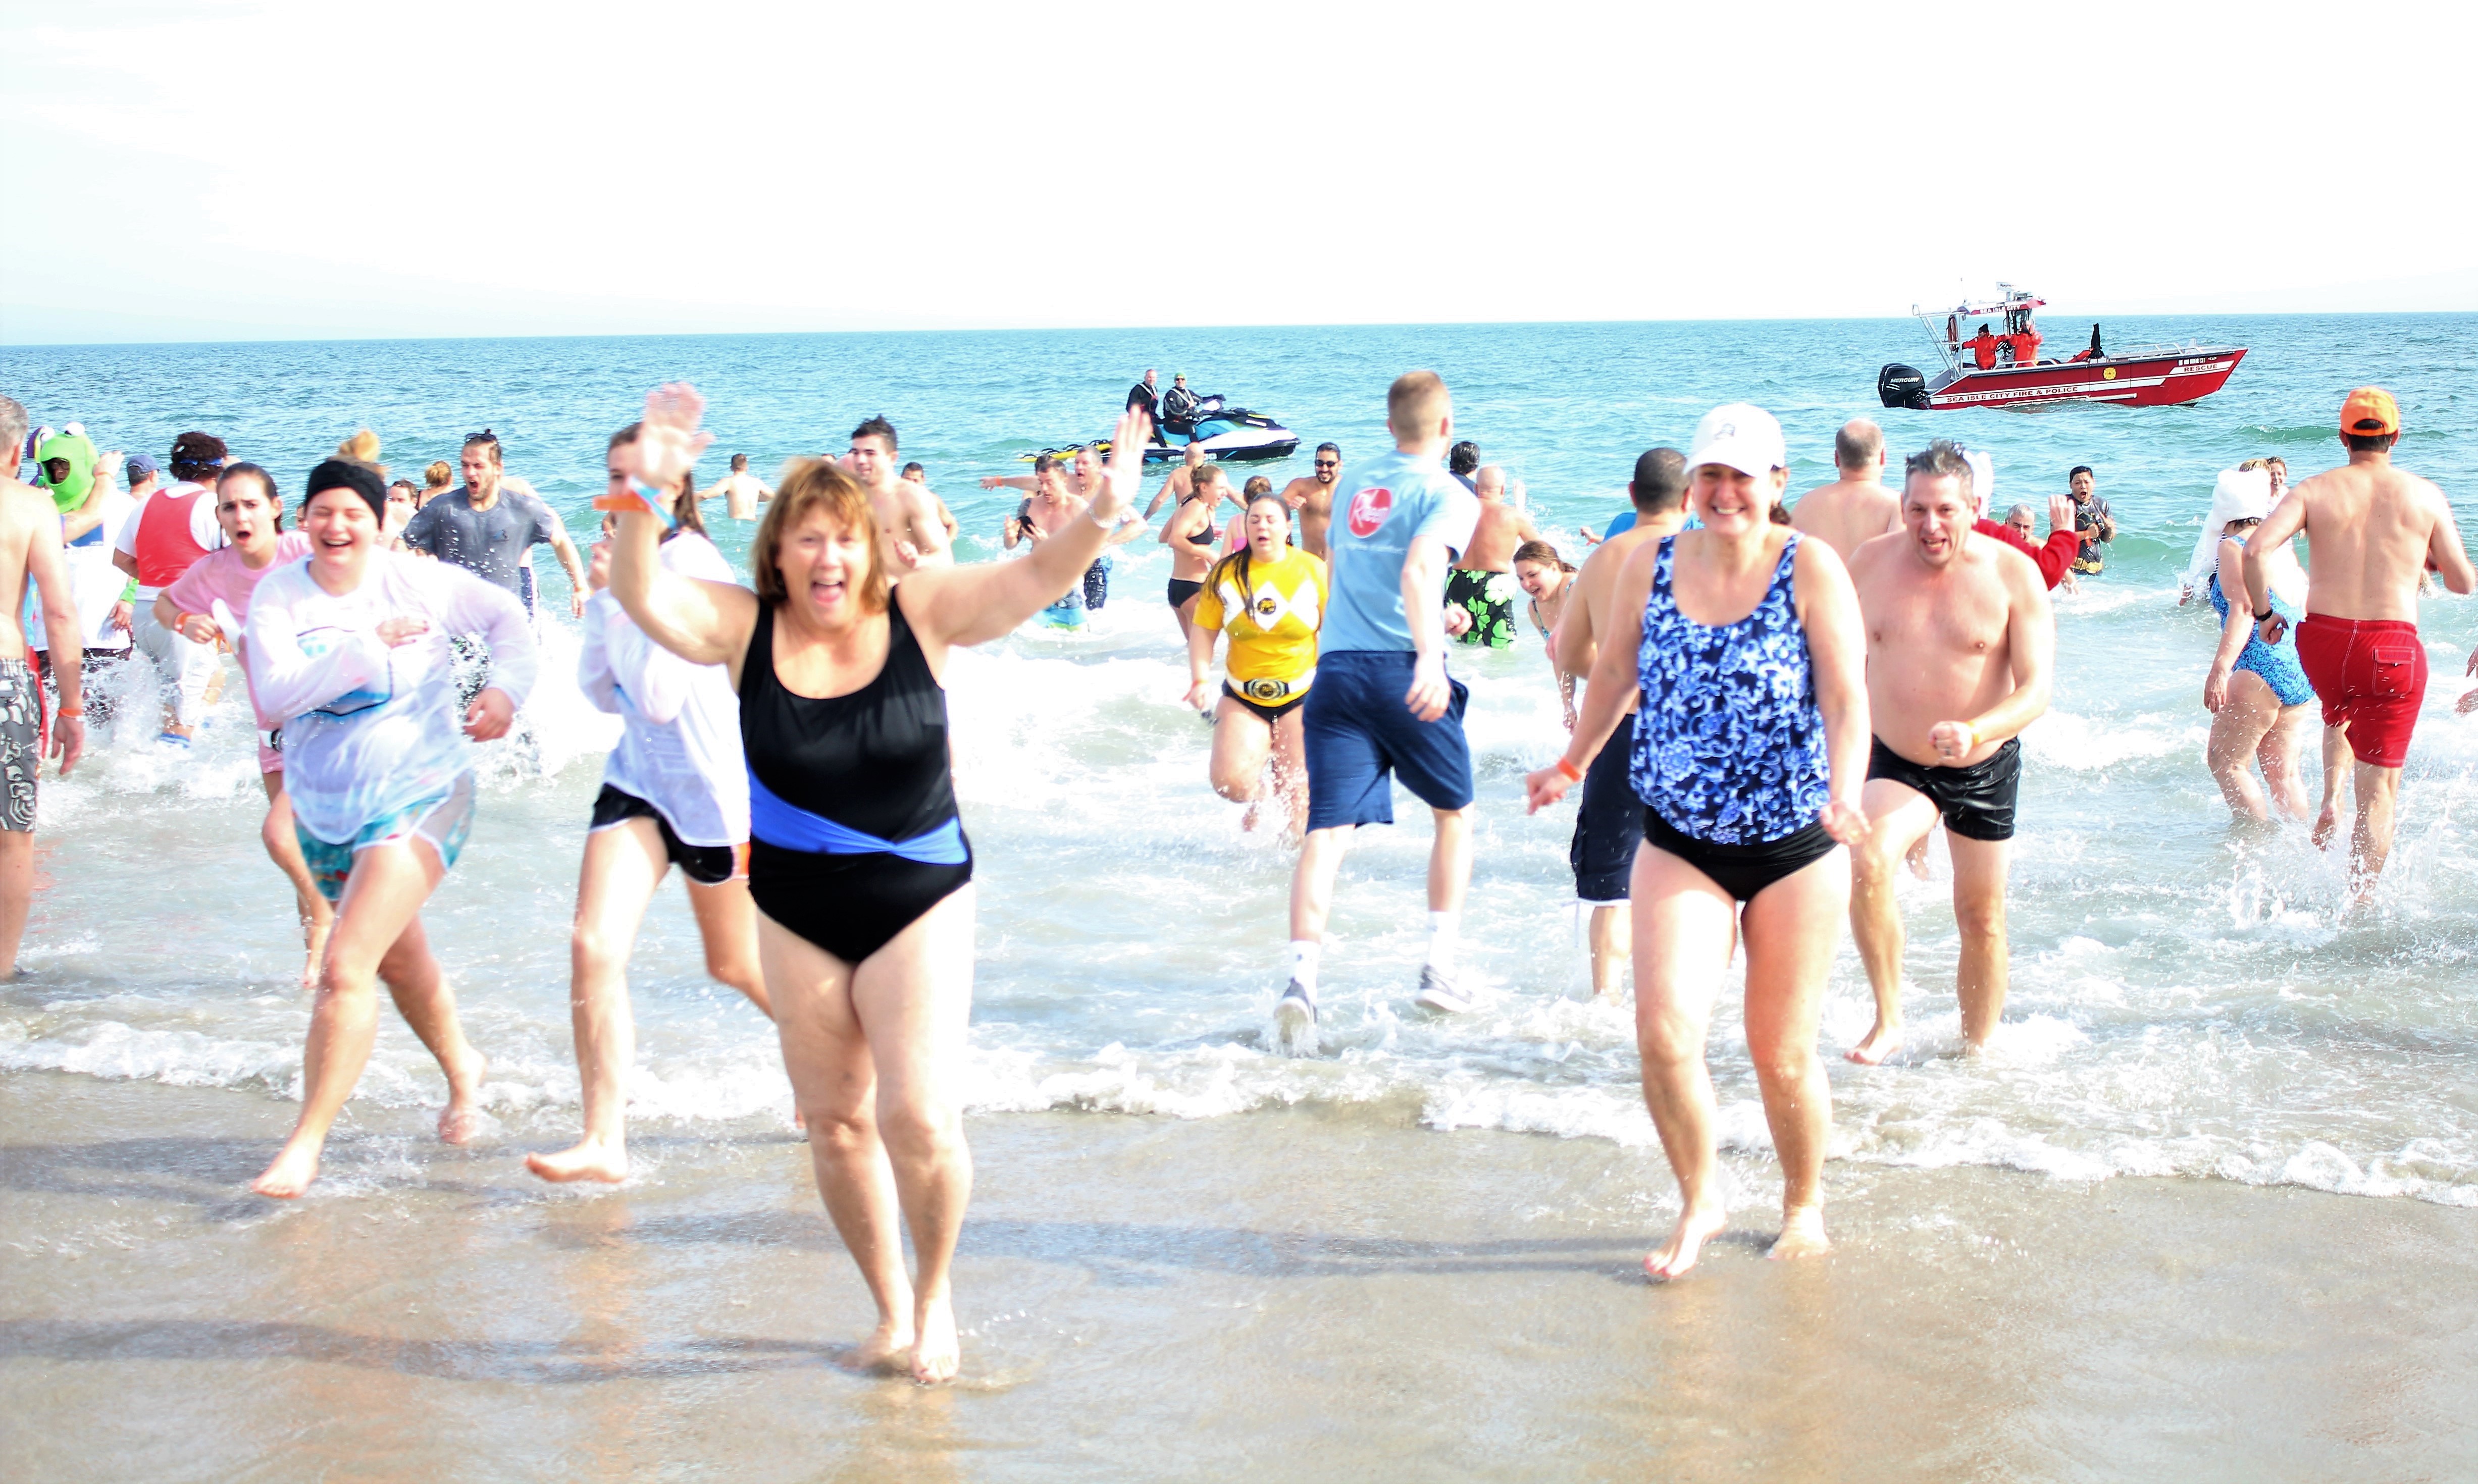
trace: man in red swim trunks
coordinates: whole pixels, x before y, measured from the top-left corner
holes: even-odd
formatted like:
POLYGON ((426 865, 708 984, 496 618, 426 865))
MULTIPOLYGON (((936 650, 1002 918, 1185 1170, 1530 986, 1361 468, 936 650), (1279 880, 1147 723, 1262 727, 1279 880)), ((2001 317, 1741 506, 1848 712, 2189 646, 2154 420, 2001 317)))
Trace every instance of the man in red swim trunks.
MULTIPOLYGON (((2389 391, 2368 386, 2350 392, 2340 414, 2339 437, 2349 449, 2348 464, 2297 484, 2249 537, 2243 562, 2249 592, 2270 591, 2263 558, 2303 532, 2310 541, 2308 610, 2296 632, 2299 659, 2322 704, 2327 761, 2334 758, 2341 732, 2355 757, 2356 821, 2353 833, 2349 902, 2369 894, 2392 846, 2397 786, 2427 681, 2427 660, 2415 624, 2420 571, 2432 568, 2449 591, 2467 595, 2478 583, 2444 496, 2435 484, 2393 467, 2390 454, 2400 433, 2399 410, 2389 391)), ((2255 613, 2265 643, 2277 643, 2287 621, 2260 605, 2255 613)), ((2323 843, 2337 827, 2337 807, 2328 804, 2314 835, 2323 843)))

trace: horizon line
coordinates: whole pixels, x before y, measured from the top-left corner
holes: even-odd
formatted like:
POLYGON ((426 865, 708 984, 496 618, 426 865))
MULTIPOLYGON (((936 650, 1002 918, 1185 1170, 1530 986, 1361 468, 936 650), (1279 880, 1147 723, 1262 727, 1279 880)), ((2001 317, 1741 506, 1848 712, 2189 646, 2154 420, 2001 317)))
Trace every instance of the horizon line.
MULTIPOLYGON (((1902 323, 1917 315, 1851 315, 1688 316, 1638 319, 1366 321, 1110 326, 1078 325, 949 326, 939 327, 804 330, 704 330, 573 332, 502 335, 340 335, 313 333, 239 338, 14 341, 0 336, 0 351, 289 344, 424 343, 456 341, 724 339, 946 335, 1114 335, 1227 333, 1235 331, 1451 329, 1808 323, 1826 324, 1902 323)), ((2478 310, 2426 310, 2418 311, 2270 311, 2237 313, 2186 312, 2196 319, 2465 317, 2478 314, 2478 310)), ((2120 313, 2080 311, 2074 317, 2096 313, 2101 318, 2152 319, 2174 316, 2177 312, 2120 313)))

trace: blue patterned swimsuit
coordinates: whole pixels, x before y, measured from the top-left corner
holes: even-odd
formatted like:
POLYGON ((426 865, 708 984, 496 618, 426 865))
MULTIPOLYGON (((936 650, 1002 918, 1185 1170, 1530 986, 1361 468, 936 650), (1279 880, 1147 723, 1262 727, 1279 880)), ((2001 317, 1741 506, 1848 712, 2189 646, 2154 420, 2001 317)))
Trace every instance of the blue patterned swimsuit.
POLYGON ((1801 537, 1793 533, 1785 543, 1769 587, 1750 616, 1720 627, 1695 623, 1679 612, 1671 587, 1675 537, 1661 540, 1643 620, 1638 675, 1642 700, 1631 767, 1631 782, 1647 806, 1648 836, 1653 818, 1692 842, 1728 847, 1769 844, 1810 830, 1822 841, 1818 815, 1830 796, 1825 726, 1815 694, 1806 639, 1794 606, 1793 565, 1801 537))
MULTIPOLYGON (((2233 668, 2253 672, 2270 688, 2284 707, 2303 704, 2316 698, 2297 654, 2294 630, 2303 616, 2298 606, 2269 593, 2272 608, 2291 625, 2277 646, 2263 642, 2259 625, 2250 630, 2246 643, 2233 668)), ((2224 625, 2231 610, 2214 569, 2208 582, 2209 600, 2224 625)), ((2236 537, 2224 537, 2224 541, 2243 542, 2236 537)))

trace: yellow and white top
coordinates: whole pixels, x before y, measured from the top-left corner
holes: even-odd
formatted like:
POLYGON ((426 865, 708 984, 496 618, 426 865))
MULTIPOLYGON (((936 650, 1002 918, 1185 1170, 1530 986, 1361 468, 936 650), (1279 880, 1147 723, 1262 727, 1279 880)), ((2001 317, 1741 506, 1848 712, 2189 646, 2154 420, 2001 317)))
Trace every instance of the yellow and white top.
POLYGON ((1328 590, 1326 562, 1292 546, 1271 562, 1252 562, 1247 579, 1250 592, 1241 592, 1233 560, 1217 568, 1213 580, 1200 596, 1194 621, 1202 628, 1226 630, 1228 638, 1227 676, 1236 686, 1259 679, 1288 682, 1286 693, 1302 692, 1313 678, 1317 654, 1317 635, 1323 621, 1328 590))

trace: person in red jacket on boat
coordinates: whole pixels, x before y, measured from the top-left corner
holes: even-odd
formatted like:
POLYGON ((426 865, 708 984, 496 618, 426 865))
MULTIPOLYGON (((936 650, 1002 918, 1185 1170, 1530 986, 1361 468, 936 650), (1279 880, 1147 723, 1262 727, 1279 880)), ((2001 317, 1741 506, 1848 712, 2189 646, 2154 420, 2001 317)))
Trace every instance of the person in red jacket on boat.
POLYGON ((1983 370, 1993 369, 1997 364, 1999 338, 1993 335, 1987 323, 1982 323, 1975 337, 1968 342, 1976 366, 1983 370))

